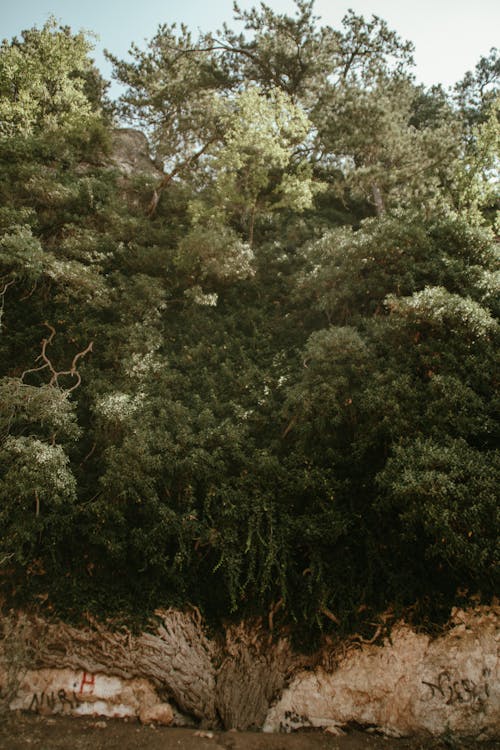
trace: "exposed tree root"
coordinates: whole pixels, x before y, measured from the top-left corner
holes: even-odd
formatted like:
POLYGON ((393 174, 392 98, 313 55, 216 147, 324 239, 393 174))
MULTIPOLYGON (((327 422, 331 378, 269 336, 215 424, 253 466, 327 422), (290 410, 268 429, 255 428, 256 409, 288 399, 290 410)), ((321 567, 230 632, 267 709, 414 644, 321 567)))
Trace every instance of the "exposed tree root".
POLYGON ((270 705, 281 693, 295 671, 306 664, 307 658, 293 653, 288 640, 282 637, 273 642, 258 621, 252 625, 244 624, 228 627, 225 636, 225 643, 221 651, 223 658, 217 673, 216 705, 223 727, 241 730, 261 728, 263 724, 270 705))
POLYGON ((61 622, 49 623, 40 618, 32 618, 30 631, 21 635, 37 645, 35 668, 69 668, 94 673, 103 673, 129 679, 136 677, 147 678, 183 712, 191 715, 208 727, 236 728, 240 730, 261 728, 270 705, 281 693, 295 671, 310 662, 308 658, 294 654, 286 637, 273 639, 259 621, 228 626, 221 640, 209 639, 204 630, 200 613, 194 610, 183 612, 174 610, 158 611, 155 628, 136 636, 126 629, 114 631, 91 619, 87 627, 77 628, 61 622))
POLYGON ((54 624, 38 619, 34 622, 34 636, 38 637, 43 633, 41 640, 45 645, 38 655, 37 667, 43 667, 80 669, 93 673, 104 673, 128 679, 136 677, 147 678, 169 695, 181 710, 211 725, 218 723, 215 705, 215 669, 213 665, 214 645, 206 636, 202 627, 199 613, 169 610, 156 613, 160 620, 155 632, 147 632, 135 637, 126 629, 113 631, 93 620, 87 628, 77 628, 61 623, 54 624))

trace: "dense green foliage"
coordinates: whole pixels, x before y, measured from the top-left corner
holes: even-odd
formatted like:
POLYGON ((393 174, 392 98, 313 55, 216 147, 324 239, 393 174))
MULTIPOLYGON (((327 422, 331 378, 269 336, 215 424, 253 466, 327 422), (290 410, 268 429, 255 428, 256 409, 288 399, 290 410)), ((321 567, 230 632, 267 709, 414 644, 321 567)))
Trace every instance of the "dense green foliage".
POLYGON ((376 17, 368 21, 349 12, 340 30, 320 26, 309 3, 299 0, 295 17, 277 15, 269 8, 235 13, 244 30, 192 37, 187 29, 162 26, 145 51, 133 46, 129 61, 114 60, 116 78, 127 86, 111 117, 104 84, 89 59, 89 40, 51 22, 0 48, 0 574, 8 601, 34 601, 51 611, 75 617, 82 611, 147 613, 157 606, 196 604, 213 620, 274 610, 295 627, 352 627, 361 614, 412 606, 434 613, 467 594, 491 596, 498 585, 500 463, 498 457, 498 247, 495 232, 499 147, 498 60, 494 51, 450 93, 416 86, 411 75, 411 48, 376 17), (119 123, 141 126, 162 171, 152 165, 126 173, 118 165, 119 123))

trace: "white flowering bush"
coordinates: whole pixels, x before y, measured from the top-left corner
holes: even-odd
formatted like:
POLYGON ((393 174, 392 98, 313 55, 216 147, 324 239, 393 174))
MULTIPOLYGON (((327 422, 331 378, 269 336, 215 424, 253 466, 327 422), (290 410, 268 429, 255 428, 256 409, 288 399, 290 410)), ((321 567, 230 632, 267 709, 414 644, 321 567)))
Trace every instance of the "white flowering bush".
POLYGON ((218 299, 218 293, 205 293, 200 285, 196 285, 184 291, 184 296, 198 305, 205 306, 216 306, 218 299))
POLYGON ((0 483, 0 523, 4 532, 0 545, 1 557, 23 564, 31 559, 36 548, 50 543, 53 534, 58 533, 70 517, 73 504, 76 500, 76 481, 69 464, 69 459, 62 447, 58 445, 52 445, 30 436, 8 436, 0 450, 0 466, 3 474, 0 483))
POLYGON ((133 395, 122 392, 114 392, 104 395, 96 400, 96 411, 104 420, 121 422, 129 419, 135 413, 142 403, 144 399, 144 393, 140 393, 133 395))
POLYGON ((161 357, 154 349, 145 353, 135 352, 130 356, 130 360, 125 363, 125 372, 130 377, 141 381, 151 375, 161 372, 165 365, 165 361, 161 357))
POLYGON ((252 277, 255 272, 253 266, 254 254, 249 244, 241 240, 235 231, 229 227, 214 222, 206 226, 198 225, 192 228, 179 244, 177 262, 178 269, 192 273, 202 280, 208 279, 226 282, 252 277))
POLYGON ((420 322, 435 326, 446 326, 447 330, 458 333, 467 333, 474 337, 483 337, 498 327, 498 323, 491 315, 489 311, 469 297, 464 297, 449 292, 442 287, 427 287, 421 291, 416 292, 411 296, 400 298, 390 295, 386 298, 386 305, 390 311, 403 317, 412 317, 420 322))
POLYGON ((36 430, 39 435, 49 437, 56 432, 61 436, 71 439, 78 437, 80 432, 69 395, 66 391, 47 385, 37 387, 21 382, 19 378, 5 378, 0 379, 0 428, 4 434, 11 433, 18 428, 25 429, 29 424, 31 431, 36 430))
POLYGON ((43 272, 46 261, 46 256, 43 251, 39 240, 33 236, 30 227, 17 225, 13 227, 0 238, 0 260, 5 276, 7 270, 12 279, 20 278, 25 279, 30 283, 36 280, 43 272))

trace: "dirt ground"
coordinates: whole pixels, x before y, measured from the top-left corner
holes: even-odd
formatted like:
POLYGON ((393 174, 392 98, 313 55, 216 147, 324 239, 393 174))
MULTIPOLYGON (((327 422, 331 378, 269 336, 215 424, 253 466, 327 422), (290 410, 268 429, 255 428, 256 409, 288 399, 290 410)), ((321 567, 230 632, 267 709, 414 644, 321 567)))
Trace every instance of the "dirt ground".
POLYGON ((193 729, 184 729, 144 726, 135 721, 107 719, 101 720, 84 718, 46 717, 22 713, 10 715, 0 723, 0 750, 468 750, 474 748, 485 750, 500 750, 500 742, 485 742, 457 741, 451 738, 441 739, 423 738, 401 739, 389 739, 365 732, 353 730, 339 737, 320 731, 285 734, 269 734, 242 732, 198 732, 193 729))

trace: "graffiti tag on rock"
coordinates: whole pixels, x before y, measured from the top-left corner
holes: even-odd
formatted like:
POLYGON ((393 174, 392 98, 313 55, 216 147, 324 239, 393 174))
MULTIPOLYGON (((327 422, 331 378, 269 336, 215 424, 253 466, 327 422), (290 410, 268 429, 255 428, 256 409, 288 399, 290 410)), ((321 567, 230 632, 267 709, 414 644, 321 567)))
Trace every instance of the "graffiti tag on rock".
MULTIPOLYGON (((34 692, 28 710, 37 713, 49 710, 52 712, 59 712, 72 711, 80 706, 82 702, 86 700, 84 695, 92 695, 95 687, 95 675, 84 672, 83 673, 78 693, 74 690, 68 691, 62 688, 58 690, 34 692)), ((75 682, 73 686, 76 690, 78 683, 75 682)))
POLYGON ((429 689, 429 699, 436 699, 443 700, 446 705, 465 704, 474 704, 479 708, 487 703, 490 696, 490 692, 488 680, 490 676, 490 670, 486 668, 482 671, 481 681, 477 682, 470 678, 456 678, 450 674, 447 670, 443 670, 434 680, 422 680, 422 684, 426 685, 429 689))
POLYGON ((48 709, 52 711, 63 711, 72 710, 78 707, 82 703, 78 699, 74 690, 69 695, 63 688, 54 693, 54 691, 48 692, 34 693, 30 704, 28 710, 34 712, 38 713, 44 709, 48 709))

